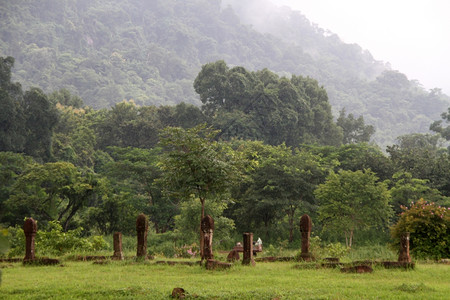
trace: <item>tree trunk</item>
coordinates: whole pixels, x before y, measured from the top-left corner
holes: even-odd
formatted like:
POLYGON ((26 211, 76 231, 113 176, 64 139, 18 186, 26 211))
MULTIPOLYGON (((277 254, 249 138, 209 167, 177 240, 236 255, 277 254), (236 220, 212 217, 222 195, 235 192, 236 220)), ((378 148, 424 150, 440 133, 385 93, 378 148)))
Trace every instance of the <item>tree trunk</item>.
POLYGON ((204 237, 203 233, 201 229, 201 223, 204 217, 205 213, 205 206, 204 208, 205 199, 201 198, 200 197, 201 207, 201 212, 200 227, 199 225, 200 231, 200 252, 201 260, 203 263, 204 253, 204 237))
POLYGON ((353 233, 353 231, 354 233, 353 228, 350 232, 349 244, 349 248, 353 247, 352 246, 353 233))

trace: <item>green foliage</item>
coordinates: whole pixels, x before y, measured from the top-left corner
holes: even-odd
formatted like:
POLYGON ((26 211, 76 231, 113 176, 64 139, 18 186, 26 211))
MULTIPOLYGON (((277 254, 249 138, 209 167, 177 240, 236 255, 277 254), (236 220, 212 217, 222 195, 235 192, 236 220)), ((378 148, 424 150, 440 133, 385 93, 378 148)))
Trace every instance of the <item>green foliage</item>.
POLYGON ((241 230, 249 230, 253 227, 261 225, 268 227, 269 223, 276 219, 280 219, 287 215, 288 220, 289 242, 293 242, 294 236, 294 218, 298 210, 310 208, 314 203, 314 190, 319 183, 323 182, 330 166, 319 157, 309 152, 290 148, 283 144, 279 146, 260 145, 256 143, 242 144, 243 147, 248 147, 248 151, 252 152, 255 167, 248 173, 248 182, 244 182, 236 197, 241 200, 234 206, 239 210, 235 215, 240 222, 241 230))
MULTIPOLYGON (((193 198, 181 203, 180 214, 175 217, 175 231, 179 237, 179 241, 183 244, 191 244, 198 240, 201 212, 201 202, 193 198)), ((210 199, 213 200, 205 203, 205 214, 213 217, 215 226, 213 242, 214 247, 222 249, 228 249, 234 246, 235 243, 233 233, 234 235, 235 225, 233 220, 223 216, 223 212, 227 207, 227 201, 219 201, 215 199, 210 199)))
MULTIPOLYGON (((327 33, 298 12, 285 8, 259 9, 267 4, 253 3, 255 9, 249 9, 250 1, 233 1, 232 8, 218 1, 188 0, 182 2, 157 0, 144 3, 136 0, 124 1, 113 0, 108 2, 93 0, 87 5, 84 0, 52 2, 42 1, 33 3, 21 0, 9 2, 1 7, 0 34, 0 55, 15 55, 17 64, 14 77, 28 86, 39 86, 48 94, 63 87, 78 95, 89 105, 95 108, 111 107, 125 99, 134 101, 138 105, 168 105, 182 102, 200 104, 191 84, 202 64, 223 59, 234 65, 243 66, 249 70, 268 68, 280 74, 295 74, 314 77, 326 88, 335 113, 344 108, 351 109, 350 113, 356 116, 363 115, 367 123, 377 128, 375 139, 383 146, 391 143, 396 136, 410 132, 424 132, 428 126, 448 105, 448 98, 437 89, 427 92, 416 82, 408 80, 405 75, 392 70, 356 44, 346 44, 336 35, 327 33), (261 15, 268 11, 271 16, 261 15)), ((252 78, 239 71, 230 78, 237 96, 247 96, 244 86, 252 83, 252 78)), ((290 126, 295 120, 296 112, 289 108, 281 110, 290 118, 282 119, 283 114, 272 113, 273 122, 290 126)), ((317 119, 325 115, 323 109, 312 110, 317 119)), ((290 93, 288 88, 283 91, 286 98, 290 93)), ((318 125, 318 132, 325 127, 318 125)))
POLYGON ((398 215, 402 212, 402 207, 406 207, 410 203, 418 200, 422 198, 428 199, 434 202, 440 203, 445 201, 443 197, 438 190, 432 188, 427 184, 429 184, 428 180, 413 178, 411 174, 407 172, 397 172, 393 177, 393 186, 390 190, 392 198, 392 203, 395 214, 398 215))
POLYGON ((415 258, 430 258, 434 259, 447 258, 450 256, 450 208, 441 206, 434 203, 430 203, 422 199, 412 203, 408 206, 403 206, 403 211, 398 222, 392 228, 392 235, 397 245, 403 233, 410 232, 410 249, 415 258))
POLYGON ((327 257, 332 257, 341 258, 347 254, 349 250, 349 248, 340 243, 328 243, 324 249, 325 254, 326 252, 327 257))
MULTIPOLYGON (((338 242, 334 243, 329 243, 325 244, 319 236, 312 236, 310 239, 310 251, 315 259, 320 260, 318 259, 331 258, 342 258, 348 254, 350 249, 344 245, 338 242)), ((300 259, 301 252, 299 251, 296 255, 296 259, 300 259)))
POLYGON ((369 142, 371 137, 375 132, 374 126, 370 125, 366 125, 362 116, 357 119, 355 119, 352 113, 345 115, 345 109, 342 109, 339 116, 337 120, 337 126, 340 126, 343 130, 344 137, 343 138, 343 144, 349 144, 365 142, 369 142))
MULTIPOLYGON (((447 140, 447 141, 450 140, 450 126, 447 125, 445 128, 442 123, 445 122, 446 124, 450 123, 450 109, 449 107, 447 111, 442 113, 441 116, 442 120, 437 121, 433 122, 430 126, 430 130, 440 134, 440 136, 447 140)), ((440 94, 442 93, 438 92, 436 93, 440 94)))
POLYGON ((23 94, 20 84, 10 82, 11 78, 11 69, 14 64, 14 58, 10 57, 4 58, 0 56, 0 103, 3 109, 0 114, 0 151, 6 151, 23 152, 41 161, 49 161, 51 158, 51 139, 53 128, 56 124, 58 120, 58 113, 53 104, 49 101, 47 96, 39 88, 32 88, 23 94))
POLYGON ((341 143, 342 134, 334 123, 326 91, 313 79, 295 75, 290 79, 279 76, 266 69, 252 73, 241 67, 229 68, 223 60, 203 65, 201 70, 194 82, 194 87, 203 104, 202 109, 212 120, 213 125, 221 130, 220 135, 224 138, 259 139, 271 145, 278 145, 284 143, 290 146, 296 146, 301 143, 316 143, 337 145, 341 143))
POLYGON ((450 197, 449 181, 450 176, 447 171, 450 166, 450 156, 448 152, 440 146, 439 135, 421 134, 410 134, 398 138, 398 144, 392 146, 387 148, 390 158, 397 170, 411 173, 411 177, 429 181, 429 186, 440 191, 443 196, 450 197))
POLYGON ((8 235, 8 230, 4 228, 0 227, 0 256, 2 256, 6 253, 9 248, 8 235))
POLYGON ((393 211, 389 205, 391 197, 387 188, 387 184, 383 182, 379 182, 375 174, 371 170, 357 171, 348 171, 342 170, 338 173, 332 172, 327 178, 325 183, 319 185, 315 192, 315 194, 319 201, 319 219, 323 224, 325 230, 345 234, 346 242, 347 247, 352 247, 353 231, 373 227, 381 229, 386 228, 393 211))
POLYGON ((104 181, 99 178, 90 172, 82 172, 70 163, 64 162, 55 162, 57 163, 34 164, 27 168, 25 172, 18 177, 11 192, 11 196, 5 203, 9 211, 14 213, 15 220, 12 224, 18 224, 26 215, 31 215, 38 220, 45 221, 52 221, 57 220, 61 222, 65 230, 67 230, 70 222, 80 209, 86 206, 89 201, 93 202, 105 195, 106 191, 104 185, 104 181))
POLYGON ((163 172, 160 182, 167 193, 171 196, 177 196, 184 200, 190 199, 191 195, 200 200, 202 207, 202 218, 204 215, 204 203, 207 198, 218 198, 227 194, 235 181, 239 179, 240 169, 238 168, 239 162, 238 157, 227 144, 220 142, 214 141, 214 137, 218 133, 202 124, 191 129, 185 130, 181 128, 168 127, 162 131, 160 138, 160 144, 165 150, 158 164, 163 172))
MULTIPOLYGON (((76 251, 97 251, 105 249, 108 247, 102 236, 93 236, 89 238, 82 237, 83 228, 82 227, 64 232, 62 226, 56 221, 49 221, 45 230, 38 230, 35 239, 35 244, 36 254, 41 255, 55 255, 59 256, 76 251)), ((25 251, 25 237, 23 229, 16 226, 9 228, 10 233, 9 240, 11 248, 7 255, 11 257, 24 255, 25 251)))

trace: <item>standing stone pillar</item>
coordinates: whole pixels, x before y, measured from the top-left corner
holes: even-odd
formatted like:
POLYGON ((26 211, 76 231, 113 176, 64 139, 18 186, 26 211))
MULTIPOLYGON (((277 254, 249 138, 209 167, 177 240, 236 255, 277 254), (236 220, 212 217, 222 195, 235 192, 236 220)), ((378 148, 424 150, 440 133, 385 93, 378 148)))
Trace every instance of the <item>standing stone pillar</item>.
POLYGON ((255 265, 255 262, 253 258, 253 233, 244 233, 243 236, 243 257, 242 264, 245 265, 255 265))
POLYGON ((408 231, 401 236, 400 243, 400 251, 398 259, 398 262, 407 263, 411 263, 410 251, 409 250, 410 233, 408 231))
POLYGON ((26 240, 26 249, 25 254, 24 261, 30 261, 35 260, 35 237, 37 230, 37 225, 36 221, 32 218, 27 218, 25 221, 23 229, 25 234, 26 240))
POLYGON ((124 259, 122 247, 122 233, 120 232, 115 232, 113 236, 114 252, 112 259, 118 260, 122 260, 124 259))
POLYGON ((137 257, 140 258, 146 258, 147 254, 147 241, 148 225, 148 221, 145 215, 144 214, 140 214, 137 218, 136 224, 137 236, 137 257))
POLYGON ((203 237, 202 236, 203 240, 202 246, 203 246, 202 256, 202 260, 204 259, 208 260, 213 258, 213 254, 212 245, 214 226, 214 222, 213 218, 209 215, 207 215, 202 219, 201 224, 201 229, 203 237))
POLYGON ((312 254, 310 252, 310 239, 312 224, 311 218, 306 214, 304 214, 300 219, 300 229, 302 238, 301 245, 301 259, 305 261, 309 261, 313 260, 312 254))

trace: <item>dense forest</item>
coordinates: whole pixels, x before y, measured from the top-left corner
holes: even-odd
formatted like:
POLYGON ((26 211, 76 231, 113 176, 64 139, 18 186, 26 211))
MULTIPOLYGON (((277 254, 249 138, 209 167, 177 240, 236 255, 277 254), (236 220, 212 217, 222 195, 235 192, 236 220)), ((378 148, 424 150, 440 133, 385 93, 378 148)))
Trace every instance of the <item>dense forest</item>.
MULTIPOLYGON (((171 106, 139 106, 133 101, 123 101, 110 108, 96 110, 84 104, 81 98, 64 89, 47 94, 35 86, 24 91, 21 84, 12 80, 13 57, 0 58, 0 102, 3 109, 0 115, 0 224, 17 233, 25 217, 31 216, 39 221, 41 230, 62 230, 87 235, 100 234, 109 235, 116 231, 131 235, 135 232, 136 216, 142 212, 149 216, 154 234, 158 234, 167 256, 174 252, 174 246, 190 245, 198 241, 198 223, 201 215, 213 215, 216 224, 215 241, 217 247, 232 247, 241 232, 252 231, 267 243, 287 243, 294 248, 299 243, 298 218, 306 212, 314 218, 314 234, 326 241, 345 242, 347 246, 389 241, 391 225, 395 237, 413 224, 422 224, 422 217, 407 218, 408 206, 413 213, 417 205, 426 207, 429 225, 438 231, 425 245, 412 241, 418 254, 424 257, 446 257, 449 253, 449 238, 450 156, 448 150, 440 146, 440 141, 448 137, 448 113, 431 125, 436 134, 413 134, 401 136, 398 143, 387 148, 387 155, 369 142, 374 127, 365 124, 363 119, 344 112, 334 122, 326 91, 312 78, 300 76, 282 77, 268 70, 249 71, 240 66, 230 67, 222 60, 203 65, 193 85, 202 103, 201 107, 184 103, 171 106), (438 247, 433 246, 436 240, 445 241, 438 247)), ((421 225, 418 231, 427 236, 429 230, 421 225)))
POLYGON ((326 90, 335 120, 343 110, 357 119, 361 116, 376 130, 371 139, 383 148, 394 143, 395 139, 403 134, 428 132, 429 125, 440 117, 450 103, 449 98, 438 89, 425 91, 418 82, 409 80, 405 75, 374 59, 371 54, 357 45, 343 43, 336 34, 324 30, 313 24, 300 12, 275 6, 265 11, 253 6, 268 7, 269 3, 258 1, 161 0, 143 1, 132 0, 122 1, 51 0, 29 1, 5 1, 0 7, 0 56, 16 58, 12 81, 21 82, 26 89, 36 85, 48 94, 63 88, 80 98, 93 109, 110 108, 126 99, 140 106, 159 105, 175 105, 183 102, 198 106, 202 104, 193 87, 193 82, 204 64, 224 60, 230 67, 241 66, 251 72, 269 69, 280 77, 293 75, 314 78, 326 90))

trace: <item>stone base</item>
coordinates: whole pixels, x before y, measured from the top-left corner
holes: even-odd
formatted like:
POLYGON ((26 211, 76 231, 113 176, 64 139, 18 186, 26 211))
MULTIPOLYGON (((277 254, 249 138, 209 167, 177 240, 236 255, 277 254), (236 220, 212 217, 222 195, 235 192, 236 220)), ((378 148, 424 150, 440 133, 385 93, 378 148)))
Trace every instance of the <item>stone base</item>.
POLYGON ((310 253, 301 253, 299 260, 301 261, 305 261, 307 262, 311 261, 315 261, 315 260, 314 256, 310 253))
POLYGON ((217 261, 212 259, 208 259, 206 263, 206 269, 211 270, 223 269, 227 269, 231 268, 232 264, 230 263, 226 263, 217 261))
POLYGON ((358 266, 346 267, 341 269, 341 272, 346 273, 372 273, 373 271, 372 267, 365 265, 356 265, 358 266))
POLYGON ((116 254, 115 252, 111 258, 113 260, 124 260, 124 256, 122 252, 117 252, 116 254))
POLYGON ((55 259, 43 257, 44 258, 39 258, 32 260, 23 260, 23 265, 59 265, 60 263, 61 262, 57 259, 55 259))
POLYGON ((286 262, 293 261, 296 259, 293 257, 281 257, 269 256, 271 257, 254 258, 255 262, 286 262))

